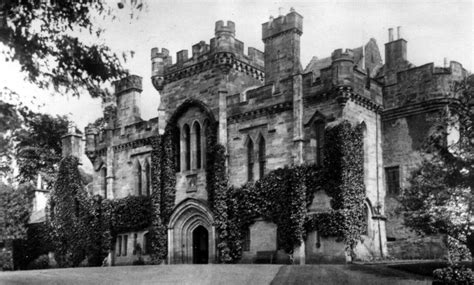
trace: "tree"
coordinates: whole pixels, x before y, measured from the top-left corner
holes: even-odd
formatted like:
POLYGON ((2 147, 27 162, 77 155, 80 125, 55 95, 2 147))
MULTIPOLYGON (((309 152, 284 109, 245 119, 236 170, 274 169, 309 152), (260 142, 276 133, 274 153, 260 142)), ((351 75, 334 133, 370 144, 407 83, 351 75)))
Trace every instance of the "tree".
POLYGON ((23 184, 16 188, 0 183, 0 240, 15 239, 26 238, 27 225, 32 209, 32 201, 33 187, 28 184, 23 184))
MULTIPOLYGON (((104 30, 95 24, 97 19, 102 18, 114 19, 114 8, 108 5, 106 0, 70 0, 56 1, 34 0, 5 0, 0 2, 0 42, 8 48, 4 54, 5 60, 18 62, 27 79, 41 88, 64 88, 76 95, 80 95, 82 87, 86 89, 93 98, 101 95, 100 85, 110 79, 116 79, 126 74, 117 55, 111 51, 109 47, 99 41, 100 37, 104 30), (85 31, 96 43, 90 44, 76 35, 85 31)), ((125 3, 131 7, 132 17, 143 8, 143 3, 139 0, 122 1, 118 2, 118 8, 123 8, 125 3)))
POLYGON ((465 81, 455 84, 453 88, 453 96, 451 102, 442 114, 434 131, 429 137, 424 148, 424 160, 418 169, 414 171, 410 180, 410 186, 403 191, 401 198, 405 213, 404 218, 406 224, 419 232, 430 234, 439 233, 446 234, 468 248, 474 258, 474 141, 473 123, 474 119, 474 76, 470 76, 465 81), (460 134, 454 141, 450 141, 453 134, 460 134))
POLYGON ((18 166, 19 171, 18 178, 20 183, 30 182, 34 182, 38 174, 41 174, 49 189, 53 185, 58 169, 58 165, 61 159, 62 151, 61 137, 67 133, 68 129, 68 119, 64 116, 58 116, 54 117, 47 114, 36 113, 26 110, 22 110, 23 124, 23 128, 18 129, 13 136, 15 143, 15 156, 18 166))
POLYGON ((0 177, 9 177, 11 173, 11 163, 14 155, 13 150, 13 143, 12 138, 13 132, 21 126, 20 122, 20 116, 15 105, 4 102, 0 100, 0 177))

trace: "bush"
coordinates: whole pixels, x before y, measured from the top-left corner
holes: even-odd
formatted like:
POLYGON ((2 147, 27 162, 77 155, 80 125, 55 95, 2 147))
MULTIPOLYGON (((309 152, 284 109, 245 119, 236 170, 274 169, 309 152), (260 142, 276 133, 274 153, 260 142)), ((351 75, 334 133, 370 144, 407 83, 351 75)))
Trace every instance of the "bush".
POLYGON ((434 279, 433 284, 470 284, 474 284, 474 274, 471 268, 467 268, 462 265, 451 265, 451 266, 434 270, 433 275, 434 279))
POLYGON ((50 268, 49 262, 49 258, 47 254, 43 254, 45 255, 41 255, 30 263, 28 264, 27 269, 31 270, 32 269, 45 269, 50 268))
POLYGON ((9 270, 13 270, 13 263, 12 252, 9 250, 7 250, 0 248, 0 269, 3 271, 9 270))

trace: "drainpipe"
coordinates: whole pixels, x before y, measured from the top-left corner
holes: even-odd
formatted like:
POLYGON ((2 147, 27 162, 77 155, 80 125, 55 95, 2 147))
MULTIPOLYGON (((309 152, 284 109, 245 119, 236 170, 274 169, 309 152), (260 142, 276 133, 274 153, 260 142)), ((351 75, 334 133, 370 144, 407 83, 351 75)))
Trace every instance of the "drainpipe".
POLYGON ((376 172, 377 192, 377 207, 380 207, 378 210, 378 214, 379 216, 377 220, 379 233, 379 245, 381 257, 384 258, 383 248, 382 243, 382 238, 380 220, 380 214, 381 216, 380 209, 381 209, 380 205, 381 205, 380 200, 380 195, 379 190, 380 192, 379 185, 379 154, 378 156, 379 150, 379 130, 378 121, 379 117, 378 113, 379 109, 378 107, 376 110, 376 172))

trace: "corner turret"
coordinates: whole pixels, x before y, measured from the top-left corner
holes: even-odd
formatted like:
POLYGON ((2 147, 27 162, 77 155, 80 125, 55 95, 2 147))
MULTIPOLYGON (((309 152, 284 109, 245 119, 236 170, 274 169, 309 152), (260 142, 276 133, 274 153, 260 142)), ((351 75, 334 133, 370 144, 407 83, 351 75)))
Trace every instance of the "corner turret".
POLYGON ((227 25, 224 25, 224 21, 220 20, 215 23, 215 38, 211 42, 212 49, 216 52, 232 52, 236 48, 235 31, 235 23, 231 21, 227 21, 227 25))
MULTIPOLYGON (((172 65, 172 59, 170 55, 168 49, 162 48, 160 53, 160 49, 156 47, 151 49, 152 73, 152 77, 151 77, 153 85, 158 91, 162 90, 165 84, 164 81, 164 76, 166 67, 172 65)), ((183 51, 183 57, 185 56, 187 59, 187 51, 184 53, 183 51)))
POLYGON ((303 17, 292 9, 287 15, 281 15, 277 18, 270 17, 269 21, 262 24, 262 39, 265 45, 264 55, 265 75, 265 83, 278 82, 282 79, 301 72, 300 55, 300 37, 303 32, 303 17))
POLYGON ((341 49, 337 49, 333 51, 331 56, 332 62, 332 74, 333 86, 339 87, 340 86, 345 86, 349 85, 353 83, 354 71, 353 73, 354 63, 354 53, 352 49, 347 49, 344 51, 341 49))

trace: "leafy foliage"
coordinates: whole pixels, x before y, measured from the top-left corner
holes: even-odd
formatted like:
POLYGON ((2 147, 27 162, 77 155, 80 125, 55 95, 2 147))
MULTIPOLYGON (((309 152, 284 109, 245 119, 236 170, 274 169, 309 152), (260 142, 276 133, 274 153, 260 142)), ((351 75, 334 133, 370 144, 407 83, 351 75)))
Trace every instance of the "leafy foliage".
POLYGON ((62 149, 61 137, 67 133, 68 129, 68 119, 64 116, 60 116, 54 117, 47 114, 36 113, 29 111, 22 112, 25 127, 17 130, 14 135, 15 147, 16 153, 15 155, 18 166, 19 172, 18 176, 21 183, 28 182, 34 182, 38 174, 41 174, 44 180, 50 189, 52 187, 58 170, 58 165, 61 159, 62 149))
POLYGON ((439 120, 435 125, 435 129, 427 139, 423 149, 423 160, 420 166, 412 174, 409 187, 402 192, 401 199, 405 214, 404 219, 406 224, 419 232, 430 234, 443 232, 467 247, 474 257, 474 198, 473 194, 474 176, 474 134, 473 130, 474 110, 473 98, 474 90, 474 76, 470 76, 466 81, 456 83, 453 88, 453 97, 451 102, 444 111, 440 113, 439 120), (451 142, 451 136, 459 132, 459 137, 451 142))
POLYGON ((471 268, 467 268, 462 265, 454 265, 440 269, 433 270, 433 275, 434 279, 433 284, 474 284, 474 273, 471 268))
POLYGON ((1 183, 0 184, 0 240, 15 239, 20 239, 26 237, 28 221, 31 213, 32 203, 33 186, 26 184, 21 184, 18 188, 14 188, 1 183))
MULTIPOLYGON (((17 61, 21 66, 22 71, 26 73, 28 80, 42 88, 54 87, 56 89, 63 87, 77 95, 81 94, 78 87, 85 88, 94 98, 100 95, 100 84, 110 79, 116 79, 125 74, 118 57, 105 45, 99 42, 103 29, 95 24, 98 18, 104 18, 113 19, 114 9, 102 0, 92 0, 90 1, 29 1, 3 1, 0 5, 0 42, 9 48, 4 54, 6 61, 17 61), (83 30, 98 43, 90 44, 86 41, 80 40, 76 35, 83 30)), ((142 9, 143 5, 142 1, 130 1, 131 11, 135 14, 142 9)))
POLYGON ((60 267, 68 267, 77 266, 84 259, 87 243, 88 226, 83 219, 89 207, 84 203, 87 195, 83 188, 81 177, 78 170, 78 158, 69 156, 62 159, 59 169, 58 177, 55 186, 50 195, 51 223, 51 228, 52 240, 54 244, 56 261, 60 267))
POLYGON ((152 142, 152 151, 151 155, 152 169, 152 205, 153 209, 152 214, 152 225, 150 231, 150 235, 152 252, 151 256, 153 262, 160 263, 167 257, 167 225, 173 210, 176 190, 176 164, 174 159, 175 147, 173 140, 176 130, 171 123, 165 131, 164 135, 155 137, 152 142))
POLYGON ((239 188, 228 187, 225 172, 224 148, 218 144, 212 136, 208 137, 207 184, 211 208, 214 214, 216 227, 219 239, 218 244, 220 262, 235 262, 241 257, 243 233, 258 217, 273 222, 278 226, 278 247, 290 253, 299 245, 308 232, 317 230, 324 236, 336 236, 345 242, 350 251, 360 238, 361 232, 365 225, 363 212, 365 193, 363 181, 363 151, 362 130, 360 126, 353 128, 349 122, 345 121, 330 129, 326 130, 325 167, 321 168, 314 165, 293 166, 276 169, 254 183, 248 183, 239 188), (307 216, 307 209, 317 191, 325 191, 332 199, 333 211, 307 216))

